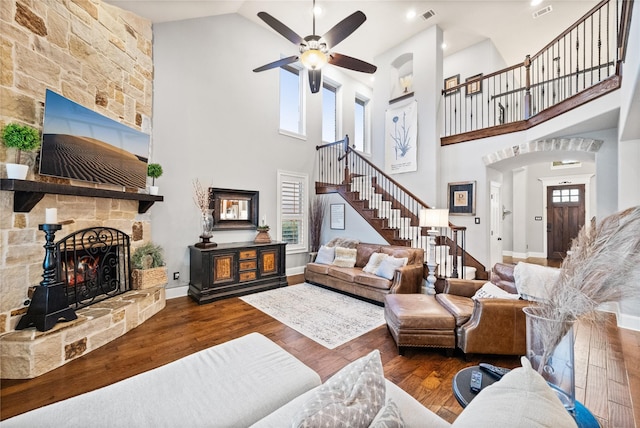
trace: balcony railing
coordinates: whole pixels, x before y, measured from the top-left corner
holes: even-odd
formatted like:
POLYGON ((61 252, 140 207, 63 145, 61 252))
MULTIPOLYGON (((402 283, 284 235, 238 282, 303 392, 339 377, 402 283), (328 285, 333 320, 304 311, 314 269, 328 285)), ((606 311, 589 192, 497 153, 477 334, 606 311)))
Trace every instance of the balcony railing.
MULTIPOLYGON (((521 63, 493 73, 475 78, 443 90, 444 104, 444 138, 494 127, 510 125, 509 132, 529 127, 523 122, 582 93, 620 74, 620 65, 624 58, 630 22, 632 1, 622 0, 603 0, 580 19, 536 54, 529 56, 521 63)), ((615 89, 620 85, 617 79, 617 84, 609 85, 609 89, 615 89)), ((577 106, 580 102, 575 102, 569 108, 577 106)), ((607 92, 599 91, 597 97, 607 92)))

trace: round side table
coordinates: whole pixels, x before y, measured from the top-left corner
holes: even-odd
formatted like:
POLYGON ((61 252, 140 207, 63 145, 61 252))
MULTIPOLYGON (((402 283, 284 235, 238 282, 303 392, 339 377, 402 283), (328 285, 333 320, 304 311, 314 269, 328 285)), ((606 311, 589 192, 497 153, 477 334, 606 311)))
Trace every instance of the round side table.
MULTIPOLYGON (((478 370, 482 372, 483 376, 482 381, 482 389, 498 381, 493 377, 479 368, 479 366, 471 366, 461 370, 454 376, 452 384, 454 395, 459 404, 464 408, 480 393, 470 391, 470 383, 471 375, 474 370, 478 370)), ((583 404, 576 400, 575 403, 575 410, 573 416, 579 428, 600 428, 598 421, 593 415, 583 404)))

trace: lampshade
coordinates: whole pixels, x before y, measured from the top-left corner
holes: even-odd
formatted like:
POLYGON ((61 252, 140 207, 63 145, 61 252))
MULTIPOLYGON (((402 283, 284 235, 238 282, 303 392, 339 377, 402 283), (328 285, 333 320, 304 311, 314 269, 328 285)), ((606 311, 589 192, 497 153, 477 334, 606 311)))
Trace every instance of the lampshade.
POLYGON ((300 57, 300 60, 304 67, 308 69, 314 70, 322 68, 327 62, 327 57, 325 53, 320 50, 316 49, 310 49, 303 52, 300 57))
POLYGON ((433 209, 428 208, 420 210, 420 224, 419 222, 420 227, 449 227, 448 214, 449 214, 448 209, 433 209))

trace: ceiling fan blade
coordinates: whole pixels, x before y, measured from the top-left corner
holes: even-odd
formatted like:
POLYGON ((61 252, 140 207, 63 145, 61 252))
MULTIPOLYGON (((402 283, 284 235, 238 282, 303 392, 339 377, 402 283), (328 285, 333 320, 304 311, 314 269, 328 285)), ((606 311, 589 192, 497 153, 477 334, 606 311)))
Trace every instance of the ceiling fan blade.
POLYGON ((316 70, 309 69, 308 72, 309 81, 311 92, 312 93, 317 93, 319 90, 321 86, 321 70, 319 69, 314 69, 316 70))
POLYGON ((267 24, 277 32, 288 40, 297 45, 304 43, 304 39, 293 31, 287 26, 272 16, 265 12, 259 12, 257 15, 267 24))
POLYGON ((377 70, 377 66, 371 64, 366 62, 349 56, 336 53, 332 53, 329 58, 328 62, 333 65, 361 72, 372 74, 377 70))
POLYGON ((357 29, 361 25, 365 22, 366 18, 365 14, 361 11, 357 11, 347 17, 337 24, 321 37, 325 39, 329 47, 333 48, 357 29))
POLYGON ((298 60, 298 56, 292 56, 290 57, 284 58, 267 64, 257 68, 253 70, 255 72, 259 72, 283 66, 294 62, 298 60))

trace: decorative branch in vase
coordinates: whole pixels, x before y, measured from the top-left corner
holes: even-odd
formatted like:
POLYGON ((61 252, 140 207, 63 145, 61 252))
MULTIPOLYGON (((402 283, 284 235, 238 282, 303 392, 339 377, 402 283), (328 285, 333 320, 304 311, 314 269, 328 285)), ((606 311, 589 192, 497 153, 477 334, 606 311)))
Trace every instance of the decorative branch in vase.
POLYGON ((199 237, 203 240, 195 244, 196 247, 201 248, 207 248, 214 247, 218 244, 214 242, 210 242, 210 239, 213 235, 213 227, 214 223, 213 216, 213 209, 209 209, 209 199, 206 190, 203 188, 198 179, 193 179, 194 197, 194 201, 201 213, 201 217, 202 233, 199 237))
MULTIPOLYGON (((600 305, 640 296, 640 230, 640 205, 606 217, 598 224, 593 220, 579 232, 561 266, 558 281, 551 287, 548 299, 539 304, 539 316, 560 321, 574 321, 593 314, 600 305)), ((549 349, 553 348, 563 335, 563 331, 547 332, 549 349)))
POLYGON ((523 309, 527 316, 527 356, 533 366, 547 381, 555 386, 559 397, 568 410, 573 410, 575 391, 573 367, 573 324, 579 320, 596 320, 598 307, 602 304, 640 297, 640 219, 640 205, 608 216, 598 224, 594 219, 579 232, 561 266, 557 280, 547 288, 547 297, 537 305, 523 309))

